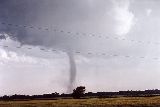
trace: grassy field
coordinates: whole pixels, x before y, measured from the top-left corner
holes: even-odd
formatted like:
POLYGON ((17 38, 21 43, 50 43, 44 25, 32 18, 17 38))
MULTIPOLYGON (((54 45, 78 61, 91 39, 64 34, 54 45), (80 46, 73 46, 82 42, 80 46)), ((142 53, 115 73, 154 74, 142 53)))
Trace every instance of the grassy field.
POLYGON ((160 107, 160 97, 121 97, 119 98, 105 98, 99 99, 99 98, 81 99, 66 99, 48 100, 39 100, 21 101, 0 101, 0 107, 160 107))

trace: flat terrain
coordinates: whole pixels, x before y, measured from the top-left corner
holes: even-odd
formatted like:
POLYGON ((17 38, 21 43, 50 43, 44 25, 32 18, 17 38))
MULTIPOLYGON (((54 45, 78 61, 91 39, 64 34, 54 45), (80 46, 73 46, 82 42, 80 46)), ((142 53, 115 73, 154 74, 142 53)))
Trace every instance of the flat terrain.
POLYGON ((159 96, 157 97, 128 97, 110 98, 104 98, 98 99, 100 98, 81 99, 64 99, 46 100, 39 100, 21 101, 0 101, 0 107, 160 107, 160 98, 159 96))

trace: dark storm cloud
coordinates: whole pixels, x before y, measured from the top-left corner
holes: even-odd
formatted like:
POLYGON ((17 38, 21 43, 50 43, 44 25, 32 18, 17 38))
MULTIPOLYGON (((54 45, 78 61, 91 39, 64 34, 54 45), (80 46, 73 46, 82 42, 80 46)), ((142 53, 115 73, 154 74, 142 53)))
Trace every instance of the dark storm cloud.
MULTIPOLYGON (((61 29, 67 29, 71 31, 79 31, 84 30, 86 28, 90 31, 95 31, 96 27, 95 28, 91 27, 93 24, 93 20, 97 25, 95 26, 100 26, 96 23, 100 23, 100 19, 104 14, 106 10, 106 8, 109 9, 110 5, 107 6, 107 7, 103 5, 103 2, 108 2, 109 4, 109 1, 96 2, 91 0, 87 0, 78 1, 72 0, 68 1, 64 0, 59 1, 59 0, 28 0, 11 0, 13 1, 7 0, 1 0, 0 7, 0 21, 8 23, 16 24, 21 25, 33 25, 42 27, 49 26, 60 26, 61 29), (97 8, 101 6, 100 10, 97 8), (94 4, 97 3, 96 5, 94 4)), ((33 30, 29 30, 24 28, 14 28, 6 26, 1 26, 1 31, 5 31, 13 33, 11 36, 19 41, 23 44, 38 45, 52 46, 58 44, 63 47, 64 46, 68 45, 73 47, 72 43, 72 41, 74 45, 74 39, 72 40, 64 37, 64 34, 62 34, 51 32, 46 32, 33 30)), ((76 39, 76 43, 80 41, 76 39)), ((81 45, 77 45, 78 47, 81 45)))

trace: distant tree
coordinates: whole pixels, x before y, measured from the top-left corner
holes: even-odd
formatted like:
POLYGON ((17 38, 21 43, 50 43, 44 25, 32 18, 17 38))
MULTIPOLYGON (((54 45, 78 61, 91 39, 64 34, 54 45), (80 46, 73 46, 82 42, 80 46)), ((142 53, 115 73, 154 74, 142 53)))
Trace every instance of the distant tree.
POLYGON ((72 94, 73 98, 78 99, 79 99, 84 95, 85 91, 85 87, 84 86, 80 86, 78 87, 75 89, 74 89, 72 94))

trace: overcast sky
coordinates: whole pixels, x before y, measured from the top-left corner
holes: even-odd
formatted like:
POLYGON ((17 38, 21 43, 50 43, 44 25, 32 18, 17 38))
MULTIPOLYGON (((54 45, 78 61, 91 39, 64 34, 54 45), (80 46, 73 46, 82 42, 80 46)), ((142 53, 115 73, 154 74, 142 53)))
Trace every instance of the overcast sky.
POLYGON ((159 31, 160 25, 160 1, 154 0, 0 0, 0 70, 0 95, 21 94, 39 94, 56 92, 63 93, 67 92, 67 88, 69 83, 69 67, 70 67, 68 55, 62 50, 73 52, 77 68, 77 72, 75 86, 79 86, 81 85, 86 86, 86 90, 95 92, 100 91, 138 90, 153 89, 160 88, 159 79, 160 73, 160 29, 159 31), (54 49, 58 50, 56 52, 46 51, 54 49), (8 48, 2 46, 8 44, 8 48), (81 52, 80 54, 75 53, 76 51, 81 52), (4 34, 7 39, 3 39, 4 34), (21 48, 16 48, 17 46, 21 46, 21 48), (45 51, 39 49, 41 48, 45 49, 45 51), (87 53, 92 53, 91 55, 87 55, 87 53), (102 55, 103 52, 107 55, 102 55), (50 30, 43 30, 46 28, 50 30), (7 24, 13 24, 11 26, 7 24), (17 24, 20 27, 16 27, 17 24))

